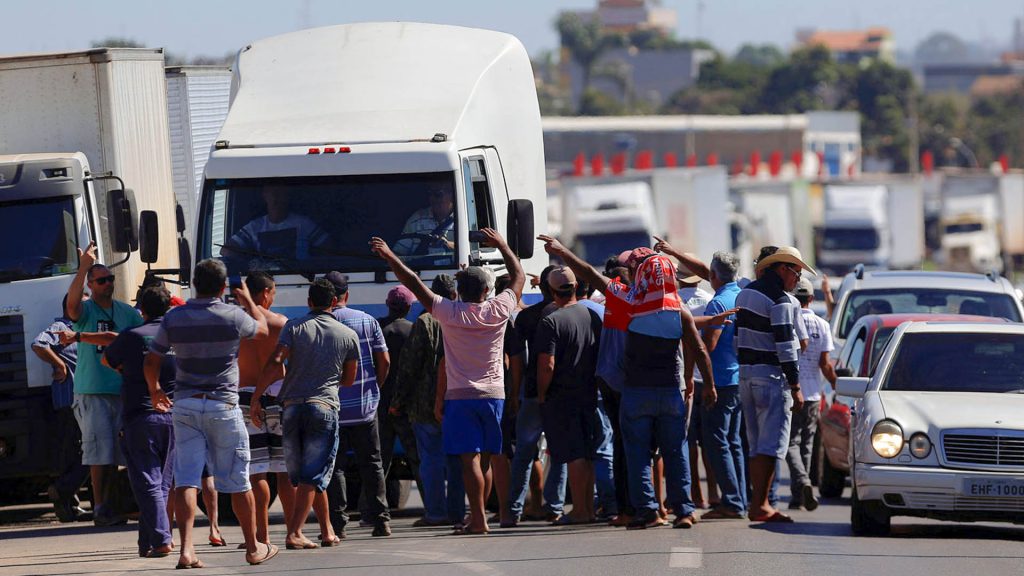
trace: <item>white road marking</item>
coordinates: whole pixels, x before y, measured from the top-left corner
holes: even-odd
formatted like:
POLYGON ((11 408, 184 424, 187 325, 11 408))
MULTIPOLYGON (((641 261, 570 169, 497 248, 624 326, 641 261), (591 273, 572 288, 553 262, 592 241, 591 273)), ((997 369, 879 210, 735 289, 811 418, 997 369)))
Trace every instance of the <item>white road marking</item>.
POLYGON ((701 568, 703 564, 703 557, 702 548, 696 547, 672 547, 669 559, 669 568, 701 568))

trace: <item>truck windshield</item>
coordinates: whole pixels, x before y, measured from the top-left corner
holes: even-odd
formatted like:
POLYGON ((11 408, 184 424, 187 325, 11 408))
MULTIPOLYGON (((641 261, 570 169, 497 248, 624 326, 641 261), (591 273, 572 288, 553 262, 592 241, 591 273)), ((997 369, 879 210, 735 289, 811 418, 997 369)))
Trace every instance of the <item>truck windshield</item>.
POLYGON ((840 326, 839 338, 845 338, 856 321, 866 314, 935 313, 961 314, 1005 318, 1013 322, 1021 322, 1020 315, 1012 297, 1006 294, 969 291, 946 290, 925 288, 907 288, 886 290, 861 290, 851 294, 844 309, 840 326))
POLYGON ((587 262, 596 266, 603 266, 608 257, 617 255, 624 250, 630 250, 637 247, 651 247, 651 236, 645 231, 627 231, 603 234, 581 235, 577 237, 575 245, 576 253, 587 262))
POLYGON ((959 223, 946 225, 944 229, 946 234, 951 234, 966 233, 982 231, 984 227, 982 223, 977 222, 975 223, 959 223))
POLYGON ((879 247, 880 239, 877 230, 866 228, 825 228, 822 249, 827 250, 853 250, 866 251, 875 250, 879 247))
POLYGON ((245 274, 252 270, 266 270, 281 273, 315 274, 335 270, 346 272, 386 270, 386 263, 369 251, 368 242, 373 235, 381 237, 414 269, 451 269, 456 263, 455 243, 456 239, 454 172, 412 174, 218 180, 207 181, 204 192, 198 253, 201 258, 220 257, 232 274, 245 274))
POLYGON ((74 197, 61 197, 0 203, 0 282, 5 282, 70 274, 77 272, 77 242, 74 197))
POLYGON ((901 340, 884 385, 883 390, 912 391, 1002 393, 1024 393, 1024 335, 960 332, 908 334, 901 340))

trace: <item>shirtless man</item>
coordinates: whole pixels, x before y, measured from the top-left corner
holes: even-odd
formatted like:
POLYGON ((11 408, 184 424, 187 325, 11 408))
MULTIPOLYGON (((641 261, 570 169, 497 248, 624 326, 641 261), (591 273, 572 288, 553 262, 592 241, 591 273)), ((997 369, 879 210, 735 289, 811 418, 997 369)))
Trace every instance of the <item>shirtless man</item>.
MULTIPOLYGON (((287 518, 292 506, 294 491, 286 473, 282 443, 281 409, 275 398, 282 382, 278 379, 263 396, 262 402, 266 415, 258 428, 249 418, 247 410, 243 410, 250 439, 250 477, 256 505, 256 532, 258 541, 269 544, 269 517, 270 491, 267 478, 269 473, 276 473, 278 492, 287 518)), ((287 321, 286 316, 270 311, 276 292, 274 278, 266 272, 256 271, 248 275, 245 282, 255 304, 261 309, 268 323, 269 335, 263 338, 243 340, 240 345, 238 359, 240 382, 240 406, 249 406, 252 396, 260 377, 263 366, 274 350, 281 331, 287 321)))

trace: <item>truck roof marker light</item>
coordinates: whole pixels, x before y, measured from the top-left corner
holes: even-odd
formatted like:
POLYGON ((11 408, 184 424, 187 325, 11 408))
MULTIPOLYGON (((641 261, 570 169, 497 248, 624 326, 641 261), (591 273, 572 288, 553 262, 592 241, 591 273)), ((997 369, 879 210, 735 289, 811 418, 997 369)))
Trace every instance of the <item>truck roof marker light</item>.
POLYGON ((324 154, 334 154, 337 150, 333 147, 326 147, 322 150, 324 154))
POLYGON ((351 148, 346 146, 347 147, 339 147, 338 149, 338 153, 351 153, 351 148))
POLYGON ((320 149, 316 147, 311 147, 310 149, 309 147, 307 154, 312 155, 320 154, 320 149))

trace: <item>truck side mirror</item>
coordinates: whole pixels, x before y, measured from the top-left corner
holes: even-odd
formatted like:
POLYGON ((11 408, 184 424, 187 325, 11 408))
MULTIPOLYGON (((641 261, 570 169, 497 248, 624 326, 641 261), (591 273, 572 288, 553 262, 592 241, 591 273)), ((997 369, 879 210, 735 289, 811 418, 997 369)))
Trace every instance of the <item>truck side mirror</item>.
POLYGON ((138 220, 138 214, 134 194, 131 189, 116 189, 108 191, 107 201, 109 230, 114 252, 129 253, 139 249, 138 233, 135 224, 138 220))
POLYGON ((180 268, 179 275, 182 285, 187 286, 191 284, 192 262, 190 247, 187 239, 183 237, 179 237, 178 242, 179 268, 180 268))
POLYGON ((151 210, 145 210, 140 213, 139 220, 139 232, 140 260, 148 264, 156 263, 158 257, 159 241, 158 220, 158 216, 156 212, 151 210))
POLYGON ((508 243, 512 251, 521 259, 530 259, 534 253, 534 213, 532 201, 523 199, 516 199, 509 202, 507 213, 507 225, 508 243))
POLYGON ((179 235, 184 233, 186 230, 186 224, 184 212, 183 207, 179 204, 175 204, 176 220, 176 230, 179 235))

